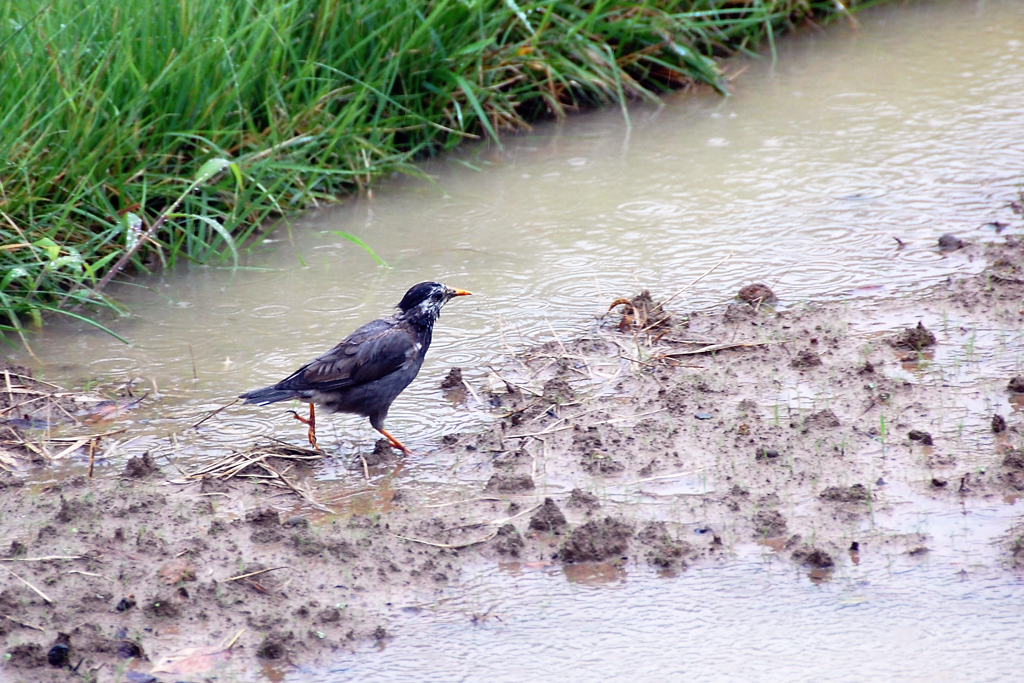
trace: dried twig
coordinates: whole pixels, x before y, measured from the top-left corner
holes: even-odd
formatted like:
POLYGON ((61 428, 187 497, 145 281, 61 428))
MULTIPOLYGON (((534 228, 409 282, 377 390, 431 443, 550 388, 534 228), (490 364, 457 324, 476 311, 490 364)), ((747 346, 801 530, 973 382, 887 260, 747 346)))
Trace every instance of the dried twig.
POLYGON ((16 574, 3 565, 0 565, 0 569, 2 569, 23 583, 44 599, 45 602, 51 604, 55 602, 39 589, 27 580, 16 574))
POLYGON ((755 341, 739 342, 716 344, 708 345, 697 349, 681 351, 672 351, 658 354, 658 357, 674 357, 709 353, 734 348, 752 347, 772 345, 777 344, 788 343, 792 340, 780 340, 776 341, 755 341))
POLYGON ((459 549, 486 542, 496 537, 498 532, 495 530, 482 538, 462 543, 450 544, 443 543, 422 539, 394 534, 395 537, 404 540, 423 544, 435 547, 447 549, 459 549))
POLYGON ((204 417, 200 420, 192 425, 191 426, 192 429, 196 429, 202 424, 222 411, 234 405, 239 402, 239 399, 235 399, 230 403, 222 406, 211 412, 204 417))
POLYGON ((23 627, 40 631, 45 633, 44 629, 40 627, 20 621, 8 615, 0 615, 4 618, 18 625, 23 627))
POLYGON ((225 583, 248 578, 257 575, 268 572, 291 567, 286 565, 270 568, 260 570, 241 575, 235 576, 224 580, 223 582, 225 583))

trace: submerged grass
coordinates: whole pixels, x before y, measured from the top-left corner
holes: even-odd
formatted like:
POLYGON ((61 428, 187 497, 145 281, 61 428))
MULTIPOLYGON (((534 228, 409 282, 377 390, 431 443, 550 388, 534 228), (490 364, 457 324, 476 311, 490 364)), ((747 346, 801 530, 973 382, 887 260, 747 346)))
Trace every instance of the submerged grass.
MULTIPOLYGON (((655 99, 660 92, 700 83, 725 91, 714 58, 755 48, 778 31, 810 20, 850 13, 840 0, 650 0, 645 2, 537 0, 139 0, 7 0, 0 7, 0 326, 19 333, 51 311, 71 314, 85 304, 117 307, 101 290, 124 267, 140 273, 186 260, 201 263, 233 257, 266 220, 365 189, 375 179, 394 172, 419 173, 412 162, 470 139, 492 138, 537 120, 628 99, 655 99)), ((860 8, 880 0, 852 2, 860 8)))

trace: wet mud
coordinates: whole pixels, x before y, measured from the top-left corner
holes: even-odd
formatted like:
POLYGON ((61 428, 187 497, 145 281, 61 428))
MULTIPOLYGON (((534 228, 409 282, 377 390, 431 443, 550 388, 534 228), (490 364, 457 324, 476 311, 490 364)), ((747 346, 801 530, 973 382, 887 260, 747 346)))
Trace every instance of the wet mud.
MULTIPOLYGON (((458 586, 463 568, 488 562, 522 566, 649 565, 670 573, 724 561, 740 545, 757 544, 824 581, 836 565, 885 549, 921 557, 946 541, 938 536, 895 531, 873 521, 917 499, 953 508, 970 499, 1014 499, 1024 491, 1024 380, 1018 363, 1024 343, 1024 243, 1010 235, 986 246, 959 239, 956 250, 992 264, 983 274, 946 281, 914 300, 798 305, 762 284, 723 294, 719 307, 687 312, 649 292, 619 298, 589 333, 530 349, 492 373, 486 386, 469 387, 461 371, 449 374, 443 390, 490 403, 495 420, 475 431, 445 436, 431 454, 465 482, 461 494, 440 502, 398 476, 406 463, 384 447, 362 453, 349 476, 362 481, 373 505, 322 505, 328 483, 316 479, 318 457, 296 447, 188 478, 169 460, 148 455, 117 464, 118 477, 26 478, 26 468, 45 468, 26 446, 6 450, 0 480, 0 631, 5 653, 0 678, 12 681, 199 680, 227 667, 274 677, 291 666, 331 661, 367 643, 386 644, 394 610, 427 610, 458 586), (965 409, 952 405, 958 395, 984 396, 965 409)), ((1024 567, 1023 524, 1008 528, 994 560, 1009 572, 1024 567)), ((33 442, 33 418, 11 410, 3 415, 11 441, 33 442)), ((9 368, 12 386, 28 386, 27 372, 9 368)), ((87 458, 86 443, 72 455, 87 458)))

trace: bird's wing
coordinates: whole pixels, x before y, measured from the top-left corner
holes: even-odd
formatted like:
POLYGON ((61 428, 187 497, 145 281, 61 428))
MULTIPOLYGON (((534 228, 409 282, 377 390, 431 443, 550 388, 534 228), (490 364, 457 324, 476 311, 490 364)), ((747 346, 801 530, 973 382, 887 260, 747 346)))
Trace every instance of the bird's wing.
POLYGON ((415 358, 419 351, 416 340, 409 330, 388 320, 376 320, 358 329, 330 351, 300 369, 276 386, 294 390, 312 389, 319 391, 327 391, 365 384, 387 376, 415 358))

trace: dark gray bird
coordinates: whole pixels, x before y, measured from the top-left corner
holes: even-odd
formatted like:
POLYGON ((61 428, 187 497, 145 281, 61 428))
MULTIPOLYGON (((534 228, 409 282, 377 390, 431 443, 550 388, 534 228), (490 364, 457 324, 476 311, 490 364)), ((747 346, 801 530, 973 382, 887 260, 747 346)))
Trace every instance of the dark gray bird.
POLYGON ((386 438, 393 447, 409 455, 409 449, 383 429, 390 405, 418 374, 431 343, 433 326, 444 304, 453 298, 472 293, 433 282, 422 282, 409 289, 397 307, 399 312, 390 317, 373 321, 359 328, 330 351, 305 365, 277 384, 239 395, 248 404, 265 405, 284 400, 309 401, 310 411, 308 420, 291 411, 295 418, 309 426, 308 437, 311 445, 317 449, 314 406, 318 405, 330 412, 351 413, 368 417, 372 426, 386 438))

